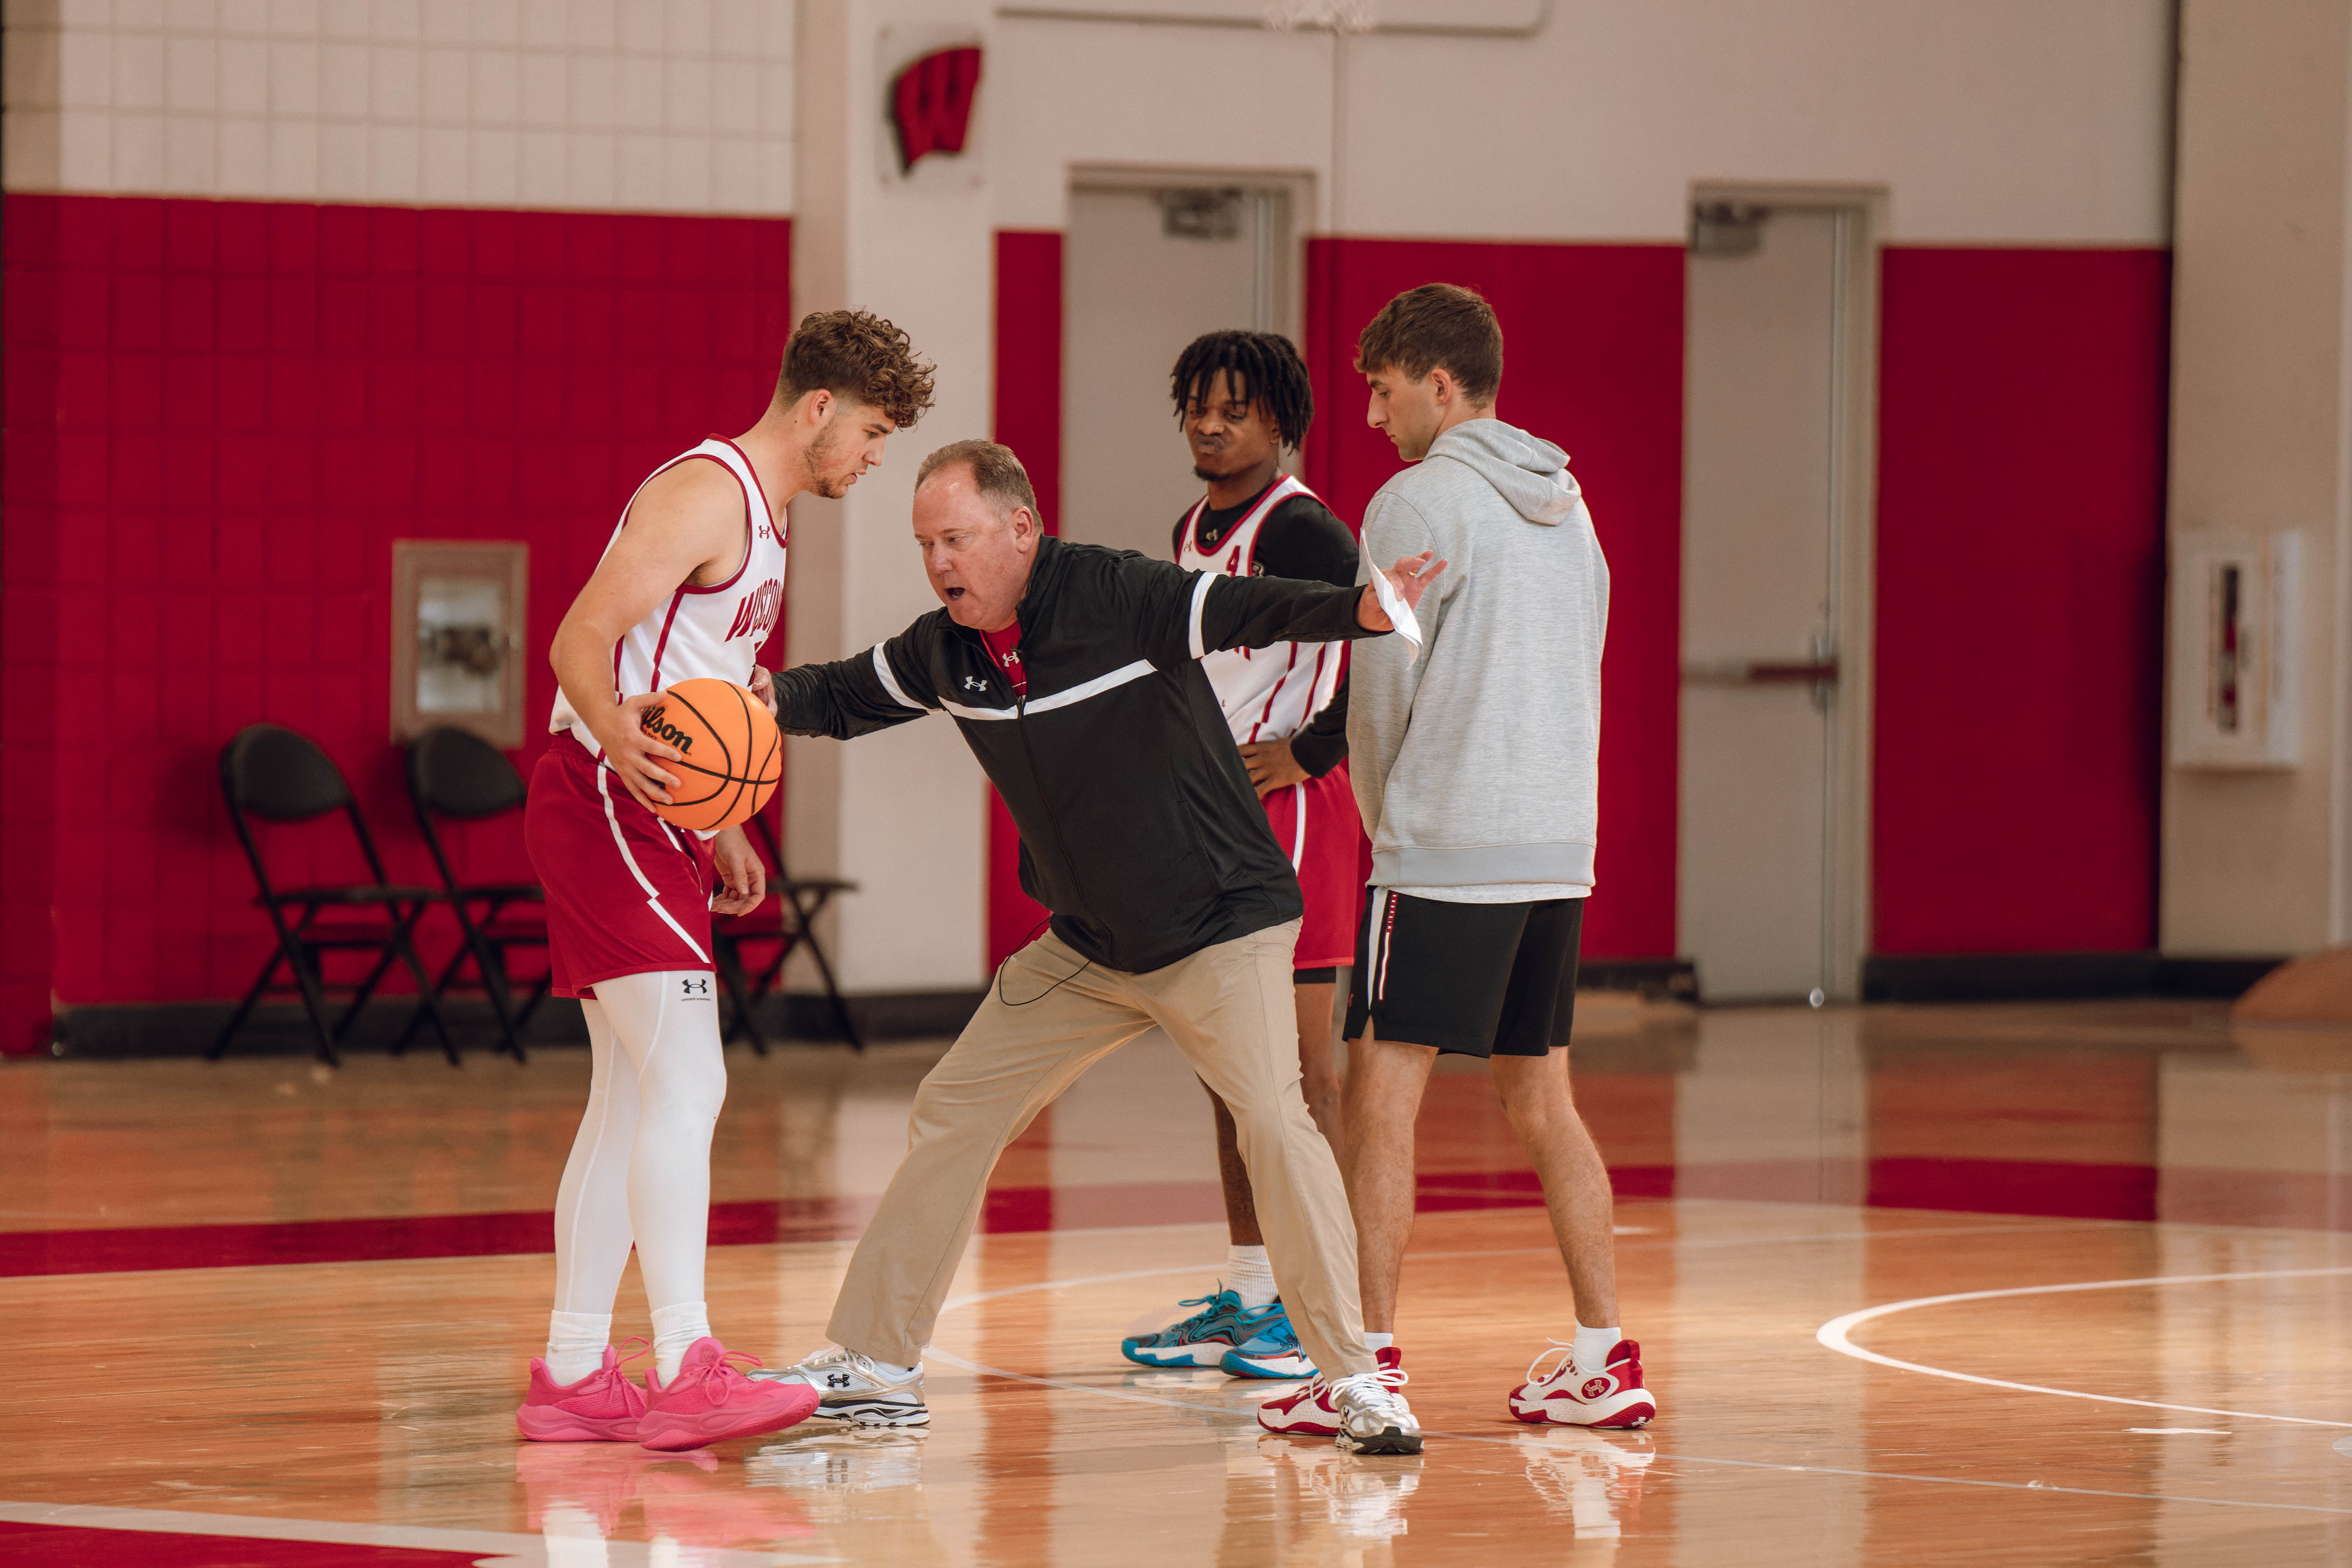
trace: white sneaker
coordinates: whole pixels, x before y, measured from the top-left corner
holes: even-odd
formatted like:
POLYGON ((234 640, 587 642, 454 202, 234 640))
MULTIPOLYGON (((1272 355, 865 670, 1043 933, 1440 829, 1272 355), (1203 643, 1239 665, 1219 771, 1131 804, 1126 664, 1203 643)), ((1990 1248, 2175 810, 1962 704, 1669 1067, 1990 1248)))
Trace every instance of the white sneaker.
POLYGON ((1597 1373, 1581 1373, 1573 1364, 1573 1342, 1553 1342, 1550 1349, 1539 1354, 1528 1368, 1528 1381, 1513 1390, 1507 1404, 1512 1415, 1522 1422, 1597 1428, 1633 1429, 1645 1426, 1657 1415, 1657 1397, 1645 1388, 1638 1342, 1622 1339, 1608 1352, 1604 1367, 1597 1373), (1556 1354, 1562 1358, 1551 1373, 1538 1375, 1542 1362, 1556 1354))
POLYGON ((1410 1455, 1422 1453, 1423 1440, 1420 1428, 1399 1388, 1406 1379, 1400 1370, 1383 1369, 1330 1380, 1327 1400, 1337 1415, 1336 1447, 1352 1453, 1410 1455))
POLYGON ((930 1418, 922 1394, 923 1366, 919 1363, 904 1377, 886 1373, 865 1355, 838 1347, 829 1347, 790 1367, 752 1373, 759 1380, 804 1384, 819 1393, 820 1405, 810 1419, 839 1421, 857 1426, 927 1426, 930 1418))

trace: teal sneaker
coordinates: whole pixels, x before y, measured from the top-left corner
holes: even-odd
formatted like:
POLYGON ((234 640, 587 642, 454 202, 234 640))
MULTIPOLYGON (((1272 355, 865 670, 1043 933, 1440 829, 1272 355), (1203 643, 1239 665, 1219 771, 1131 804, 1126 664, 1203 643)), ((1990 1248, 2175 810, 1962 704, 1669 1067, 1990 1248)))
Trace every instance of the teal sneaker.
POLYGON ((1278 1300, 1268 1306, 1242 1312, 1234 1326, 1235 1343, 1217 1361, 1218 1367, 1235 1377, 1268 1379, 1305 1379, 1316 1376, 1317 1369, 1304 1353, 1282 1303, 1278 1300))
POLYGON ((1220 1367, 1223 1356, 1247 1338, 1249 1331, 1239 1326, 1253 1315, 1242 1306, 1237 1292, 1221 1288, 1204 1298, 1181 1300, 1180 1307, 1201 1309, 1155 1334, 1129 1337, 1121 1344, 1122 1355, 1134 1363, 1153 1367, 1220 1367))

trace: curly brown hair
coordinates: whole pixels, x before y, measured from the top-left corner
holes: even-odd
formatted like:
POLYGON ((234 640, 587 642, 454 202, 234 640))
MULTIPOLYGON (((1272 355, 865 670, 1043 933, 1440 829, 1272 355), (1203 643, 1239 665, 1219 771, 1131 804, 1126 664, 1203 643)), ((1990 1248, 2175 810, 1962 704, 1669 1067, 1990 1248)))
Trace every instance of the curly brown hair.
POLYGON ((887 321, 867 311, 848 310, 809 313, 802 319, 788 340, 778 381, 777 398, 788 406, 813 391, 827 390, 838 397, 880 410, 901 430, 912 427, 933 401, 934 364, 916 357, 907 333, 887 321))
POLYGON ((1360 333, 1355 368, 1369 374, 1393 368, 1417 383, 1440 365, 1448 370, 1474 405, 1488 404, 1496 397, 1503 368, 1503 336, 1492 307, 1474 289, 1454 284, 1433 283, 1405 291, 1389 301, 1360 333))

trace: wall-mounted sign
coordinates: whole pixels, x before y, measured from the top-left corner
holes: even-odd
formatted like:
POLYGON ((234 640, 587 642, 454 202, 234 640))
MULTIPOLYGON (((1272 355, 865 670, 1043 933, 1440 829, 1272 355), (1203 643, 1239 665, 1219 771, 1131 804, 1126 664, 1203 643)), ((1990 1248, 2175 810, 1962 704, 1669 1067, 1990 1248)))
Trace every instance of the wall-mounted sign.
POLYGON ((901 173, 910 171, 919 159, 933 153, 961 153, 965 147, 982 64, 982 49, 967 46, 939 50, 910 62, 895 79, 892 89, 892 118, 898 140, 901 173))
POLYGON ((524 672, 520 655, 527 617, 528 547, 524 542, 400 540, 394 542, 394 583, 392 730, 394 742, 405 742, 437 725, 454 725, 472 731, 505 749, 523 743, 524 672))

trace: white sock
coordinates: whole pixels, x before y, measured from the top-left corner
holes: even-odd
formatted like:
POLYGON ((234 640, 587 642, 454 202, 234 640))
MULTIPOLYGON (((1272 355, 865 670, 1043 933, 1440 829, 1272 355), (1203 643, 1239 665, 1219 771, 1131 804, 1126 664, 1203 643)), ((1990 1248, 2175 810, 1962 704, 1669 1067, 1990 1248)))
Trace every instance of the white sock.
POLYGON ((611 1315, 601 1316, 557 1310, 551 1312, 549 1331, 544 1358, 551 1379, 560 1385, 570 1385, 596 1372, 602 1365, 603 1351, 609 1342, 611 1315))
POLYGON ((1580 1375, 1591 1375, 1603 1372, 1609 1353, 1623 1338, 1617 1327, 1590 1328, 1580 1323, 1576 1326, 1572 1353, 1573 1367, 1580 1375))
POLYGON ((1265 1246, 1247 1247, 1234 1245, 1230 1247, 1224 1286, 1239 1294, 1243 1308, 1259 1308, 1268 1305, 1277 1299, 1278 1291, 1265 1246))
POLYGON ((1394 1342, 1393 1333, 1381 1333, 1366 1332, 1363 1336, 1367 1347, 1376 1352, 1383 1349, 1392 1348, 1394 1342))
POLYGON ((652 1312, 656 1377, 665 1384, 677 1376, 683 1357, 696 1342, 710 1334, 706 1302, 697 1300, 656 1308, 652 1312))

